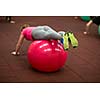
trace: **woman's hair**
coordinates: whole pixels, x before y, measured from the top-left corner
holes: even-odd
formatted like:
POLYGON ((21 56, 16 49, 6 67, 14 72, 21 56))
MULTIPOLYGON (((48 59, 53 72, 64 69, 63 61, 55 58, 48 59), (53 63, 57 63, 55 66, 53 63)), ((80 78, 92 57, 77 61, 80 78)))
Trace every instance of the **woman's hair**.
POLYGON ((21 32, 24 28, 31 26, 29 24, 25 24, 21 26, 20 28, 21 32))

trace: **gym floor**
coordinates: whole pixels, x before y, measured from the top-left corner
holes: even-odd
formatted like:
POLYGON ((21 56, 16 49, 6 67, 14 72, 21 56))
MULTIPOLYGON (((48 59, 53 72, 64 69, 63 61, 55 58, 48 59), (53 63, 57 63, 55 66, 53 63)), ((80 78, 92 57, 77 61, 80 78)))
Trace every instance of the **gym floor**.
POLYGON ((100 82, 100 37, 98 34, 98 28, 94 23, 91 27, 90 30, 90 34, 86 35, 83 34, 86 22, 82 21, 80 18, 76 19, 75 20, 73 16, 61 16, 57 17, 52 16, 50 17, 44 16, 46 17, 40 16, 41 17, 36 16, 32 17, 33 16, 16 16, 18 17, 13 16, 12 18, 14 19, 16 23, 15 24, 11 24, 4 21, 3 17, 0 17, 0 82, 3 83, 13 83, 18 82, 22 83, 26 82, 35 83, 52 83, 50 82, 57 83, 76 83, 95 82, 100 82), (50 73, 45 73, 34 70, 28 62, 27 57, 27 49, 31 42, 25 40, 21 49, 21 55, 19 56, 13 56, 10 54, 15 48, 16 43, 18 39, 20 33, 19 29, 21 25, 25 24, 26 23, 27 23, 33 26, 44 25, 48 25, 53 27, 56 31, 65 30, 69 30, 73 31, 79 42, 79 47, 75 49, 70 46, 70 50, 68 52, 68 59, 66 62, 65 66, 60 70, 56 72, 50 73))

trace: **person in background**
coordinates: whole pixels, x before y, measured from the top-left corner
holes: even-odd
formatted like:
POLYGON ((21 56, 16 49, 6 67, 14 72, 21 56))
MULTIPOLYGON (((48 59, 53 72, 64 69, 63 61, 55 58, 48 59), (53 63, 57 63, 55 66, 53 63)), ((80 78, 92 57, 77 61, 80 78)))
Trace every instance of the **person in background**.
POLYGON ((87 23, 85 29, 84 34, 88 34, 89 33, 89 29, 90 27, 93 23, 99 26, 100 24, 100 16, 91 16, 91 20, 87 23))
POLYGON ((7 22, 14 24, 16 22, 14 21, 13 21, 11 16, 6 16, 5 19, 7 22))

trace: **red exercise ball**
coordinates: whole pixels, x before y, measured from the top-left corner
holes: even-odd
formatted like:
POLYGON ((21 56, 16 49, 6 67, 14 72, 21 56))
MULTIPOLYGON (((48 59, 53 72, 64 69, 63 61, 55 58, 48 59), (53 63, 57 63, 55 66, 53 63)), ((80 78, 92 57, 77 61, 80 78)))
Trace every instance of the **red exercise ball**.
POLYGON ((29 62, 32 66, 34 68, 40 71, 45 72, 52 72, 56 71, 62 67, 63 67, 63 66, 65 63, 67 59, 67 55, 68 55, 67 51, 65 52, 61 43, 60 43, 56 40, 35 40, 37 41, 33 41, 30 45, 28 51, 28 58, 29 62))

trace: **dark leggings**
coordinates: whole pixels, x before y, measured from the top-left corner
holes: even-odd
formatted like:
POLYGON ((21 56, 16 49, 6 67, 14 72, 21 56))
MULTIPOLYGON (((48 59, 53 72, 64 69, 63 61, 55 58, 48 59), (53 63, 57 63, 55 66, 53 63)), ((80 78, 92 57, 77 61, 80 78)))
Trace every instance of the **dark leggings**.
POLYGON ((96 25, 100 25, 100 16, 90 16, 94 24, 95 23, 96 25))
POLYGON ((11 16, 6 16, 6 21, 10 22, 11 20, 11 16))

